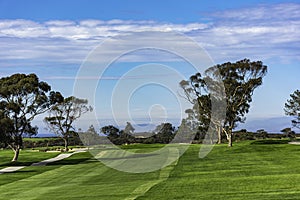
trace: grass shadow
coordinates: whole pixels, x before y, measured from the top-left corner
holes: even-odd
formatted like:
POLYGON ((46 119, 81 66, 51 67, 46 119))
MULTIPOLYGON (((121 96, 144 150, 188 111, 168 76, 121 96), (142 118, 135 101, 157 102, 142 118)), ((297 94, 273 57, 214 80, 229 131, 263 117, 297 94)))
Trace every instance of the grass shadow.
POLYGON ((19 170, 10 172, 6 172, 3 174, 8 174, 21 173, 27 173, 38 172, 35 170, 26 170, 23 169, 19 170))
POLYGON ((274 140, 276 139, 270 140, 271 139, 267 140, 258 140, 250 143, 253 145, 257 145, 272 144, 288 144, 289 142, 289 140, 274 140))
POLYGON ((52 162, 47 164, 47 166, 54 165, 74 165, 84 162, 89 162, 90 158, 91 159, 90 157, 78 158, 73 158, 73 160, 71 156, 71 159, 65 159, 58 161, 52 162))
POLYGON ((159 154, 136 154, 132 155, 123 157, 113 158, 101 158, 101 160, 121 160, 135 158, 151 157, 159 154))
POLYGON ((0 167, 7 167, 22 166, 29 166, 34 162, 22 162, 16 161, 18 162, 8 162, 1 164, 0 163, 0 167))

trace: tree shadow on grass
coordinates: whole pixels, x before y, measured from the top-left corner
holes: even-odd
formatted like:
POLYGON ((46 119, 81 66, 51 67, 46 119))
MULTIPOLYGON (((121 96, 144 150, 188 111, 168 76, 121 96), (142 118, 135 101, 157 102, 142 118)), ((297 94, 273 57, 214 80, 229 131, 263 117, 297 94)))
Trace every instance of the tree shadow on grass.
MULTIPOLYGON (((56 161, 54 162, 46 163, 47 167, 49 165, 72 165, 77 164, 83 162, 85 162, 91 159, 91 156, 83 155, 72 155, 71 157, 63 159, 63 160, 56 161)), ((36 161, 26 162, 19 161, 15 162, 8 162, 0 164, 0 167, 6 167, 23 166, 30 166, 34 163, 43 162, 41 161, 36 161)), ((38 167, 45 166, 46 165, 42 165, 38 167)))
POLYGON ((47 166, 60 165, 75 165, 83 162, 87 163, 85 162, 92 162, 91 159, 92 158, 73 158, 69 159, 64 159, 62 160, 49 163, 47 163, 47 166))
POLYGON ((18 162, 8 162, 1 164, 0 163, 0 167, 7 167, 22 166, 29 166, 34 162, 20 162, 16 161, 18 162))
POLYGON ((6 172, 2 174, 9 174, 22 173, 28 173, 37 172, 37 170, 27 170, 21 169, 19 170, 10 172, 6 172))
POLYGON ((288 144, 289 140, 278 140, 272 139, 274 140, 258 140, 251 143, 252 145, 256 145, 259 144, 257 145, 272 144, 288 144))
POLYGON ((106 157, 108 158, 103 157, 105 158, 101 158, 101 160, 121 160, 126 159, 137 158, 150 157, 155 156, 160 154, 133 154, 133 155, 122 157, 112 158, 106 157))

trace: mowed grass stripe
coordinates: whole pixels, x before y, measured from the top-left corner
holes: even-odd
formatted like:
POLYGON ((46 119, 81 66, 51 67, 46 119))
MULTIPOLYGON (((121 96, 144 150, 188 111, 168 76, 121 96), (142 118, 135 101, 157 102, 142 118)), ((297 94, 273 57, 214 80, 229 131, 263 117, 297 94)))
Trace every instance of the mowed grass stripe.
MULTIPOLYGON (((150 181, 158 180, 159 176, 159 172, 148 173, 144 174, 131 174, 117 171, 102 165, 99 161, 92 159, 88 153, 81 153, 73 155, 69 158, 44 167, 39 166, 33 167, 27 167, 25 171, 18 172, 26 174, 31 171, 36 173, 40 170, 41 173, 37 174, 5 184, 0 186, 0 199, 20 199, 24 200, 31 199, 90 199, 124 199, 134 191, 137 187, 150 181), (77 163, 77 161, 83 158, 87 158, 90 159, 77 163)), ((9 175, 16 175, 14 174, 7 174, 6 178, 10 178, 9 175)))
POLYGON ((14 163, 11 163, 11 159, 13 158, 13 151, 11 150, 1 150, 0 153, 0 169, 2 169, 11 166, 28 166, 32 164, 33 163, 52 158, 60 154, 59 152, 53 152, 49 153, 41 152, 34 152, 30 150, 21 150, 20 153, 19 157, 18 162, 14 163))
MULTIPOLYGON (((146 192, 159 183, 168 179, 171 172, 177 164, 178 162, 178 160, 176 160, 176 161, 160 170, 159 177, 158 179, 153 181, 149 181, 149 182, 140 186, 133 191, 126 199, 127 200, 132 200, 136 199, 140 196, 143 196, 146 192)), ((175 148, 171 148, 169 149, 170 157, 173 158, 179 156, 179 151, 175 148)), ((165 162, 169 163, 168 160, 165 162)))
MULTIPOLYGON (((224 145, 216 145, 212 152, 203 159, 197 158, 201 145, 191 145, 185 154, 179 159, 178 163, 152 173, 136 174, 121 172, 105 166, 96 160, 88 153, 81 153, 74 155, 69 158, 44 167, 26 167, 18 172, 0 175, 0 199, 82 199, 146 199, 256 199, 299 199, 300 194, 300 170, 299 166, 300 154, 300 146, 284 144, 269 143, 245 142, 237 143, 231 150, 224 145)), ((133 152, 150 152, 158 148, 156 146, 128 145, 126 148, 133 152)))
POLYGON ((198 159, 199 145, 192 145, 184 155, 180 159, 178 163, 167 180, 156 185, 138 199, 234 199, 299 199, 300 183, 300 169, 299 165, 300 155, 300 147, 286 144, 257 144, 250 142, 237 143, 231 150, 224 145, 217 145, 209 155, 203 159, 198 159))

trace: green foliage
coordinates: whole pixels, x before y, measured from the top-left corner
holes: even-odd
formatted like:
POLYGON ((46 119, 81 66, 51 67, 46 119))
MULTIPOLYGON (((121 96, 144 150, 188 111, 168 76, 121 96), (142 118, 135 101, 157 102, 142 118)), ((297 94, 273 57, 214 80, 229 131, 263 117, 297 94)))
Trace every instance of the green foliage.
POLYGON ((175 134, 175 127, 170 123, 163 123, 159 125, 158 125, 155 130, 155 134, 153 136, 155 143, 159 143, 166 144, 170 143, 173 138, 174 138, 175 134))
POLYGON ((266 139, 268 136, 267 130, 266 132, 264 129, 260 129, 256 131, 256 136, 257 138, 266 139))
POLYGON ((127 125, 124 130, 120 130, 114 126, 112 125, 105 126, 100 129, 100 132, 106 135, 109 140, 113 143, 118 145, 125 144, 137 143, 152 144, 158 143, 165 144, 170 143, 171 141, 174 137, 176 133, 176 130, 174 126, 170 123, 163 123, 157 126, 153 132, 150 137, 145 138, 135 137, 132 133, 134 129, 132 125, 128 122, 127 125))
POLYGON ((286 114, 286 115, 295 117, 294 121, 293 119, 292 122, 293 126, 299 128, 300 128, 300 91, 298 90, 297 90, 292 94, 289 96, 291 97, 288 101, 287 99, 287 103, 285 103, 285 106, 284 110, 286 114))
POLYGON ((13 121, 7 116, 6 117, 4 111, 0 110, 0 145, 3 147, 7 146, 7 144, 11 143, 12 138, 10 134, 14 131, 13 127, 14 127, 13 121))
POLYGON ((109 126, 105 126, 100 129, 100 132, 106 135, 106 137, 107 135, 109 139, 117 138, 119 135, 120 130, 114 126, 112 125, 107 125, 109 126))
MULTIPOLYGON (((192 109, 188 109, 185 111, 188 116, 186 119, 185 124, 189 127, 191 132, 195 132, 195 140, 203 139, 205 134, 211 124, 214 129, 218 129, 221 125, 218 119, 221 116, 212 116, 212 100, 216 105, 218 98, 214 95, 212 93, 216 94, 217 91, 216 88, 220 89, 217 83, 213 81, 207 77, 202 77, 201 73, 197 73, 191 76, 188 81, 184 80, 180 82, 180 85, 183 90, 188 101, 193 105, 192 109), (214 84, 214 88, 212 87, 214 84)), ((224 107, 220 105, 219 108, 224 107)), ((218 112, 221 113, 221 111, 218 112)))
MULTIPOLYGON (((134 143, 135 141, 135 139, 133 135, 129 132, 130 133, 123 131, 125 130, 120 130, 112 125, 107 125, 109 126, 105 126, 100 129, 100 132, 106 135, 109 140, 113 143, 119 145, 123 144, 127 144, 134 143)), ((127 125, 128 127, 128 124, 127 125)), ((126 127, 125 128, 126 130, 126 127)), ((127 130, 128 132, 128 129, 127 130)))
POLYGON ((234 63, 229 62, 216 65, 210 68, 205 71, 205 77, 202 77, 200 73, 191 76, 189 81, 181 81, 180 84, 187 98, 193 105, 193 109, 189 112, 188 121, 191 117, 199 121, 196 124, 199 130, 205 131, 210 126, 218 132, 218 139, 221 140, 221 136, 220 129, 226 134, 228 141, 228 145, 232 147, 232 130, 236 127, 237 123, 245 122, 245 114, 249 112, 250 104, 252 101, 252 95, 255 89, 262 84, 262 78, 267 74, 267 67, 261 61, 251 62, 248 58, 234 63), (222 112, 226 112, 225 120, 222 119, 222 112), (212 111, 214 105, 219 110, 212 112, 212 111), (213 116, 214 113, 220 113, 213 116))
POLYGON ((69 138, 76 137, 78 138, 78 134, 75 129, 73 125, 75 121, 79 119, 82 115, 88 112, 92 111, 92 110, 91 106, 88 106, 88 100, 84 99, 80 99, 73 96, 70 96, 57 103, 53 106, 51 108, 48 113, 49 113, 49 117, 45 117, 44 121, 47 125, 50 130, 51 131, 62 138, 64 138, 63 139, 65 143, 65 151, 68 151, 69 139, 69 138))
POLYGON ((2 136, 2 139, 15 153, 13 160, 15 162, 18 158, 19 151, 22 146, 22 138, 25 134, 31 136, 37 134, 38 127, 32 126, 31 122, 36 116, 45 112, 51 107, 51 105, 61 100, 61 96, 59 92, 50 91, 51 87, 47 83, 40 81, 38 77, 34 74, 15 74, 11 76, 5 77, 0 79, 0 109, 1 111, 0 118, 2 124, 4 122, 8 124, 4 126, 6 130, 4 130, 6 136, 4 140, 2 136))
POLYGON ((285 128, 280 131, 282 132, 284 137, 287 137, 291 139, 295 138, 296 136, 295 132, 291 130, 293 129, 290 128, 285 128))

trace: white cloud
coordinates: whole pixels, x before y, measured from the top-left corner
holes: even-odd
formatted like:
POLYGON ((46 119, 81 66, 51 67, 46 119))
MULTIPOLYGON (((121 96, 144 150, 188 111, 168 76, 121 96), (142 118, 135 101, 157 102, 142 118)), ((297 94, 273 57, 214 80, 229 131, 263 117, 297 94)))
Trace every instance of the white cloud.
POLYGON ((25 38, 44 37, 45 37, 50 34, 49 33, 45 26, 35 22, 27 20, 0 20, 0 37, 8 37, 25 38))
MULTIPOLYGON (((152 21, 113 20, 107 21, 86 19, 81 21, 58 20, 54 21, 48 21, 43 23, 27 20, 0 20, 0 60, 3 61, 9 59, 38 59, 48 61, 80 63, 90 51, 105 39, 111 37, 119 35, 126 35, 146 31, 153 31, 168 32, 173 31, 185 34, 193 39, 206 48, 215 60, 219 61, 231 59, 237 59, 245 57, 265 59, 275 57, 285 59, 299 59, 300 41, 300 4, 288 4, 262 5, 256 7, 237 10, 229 10, 212 14, 211 23, 196 23, 180 24, 164 23, 152 21)), ((164 38, 157 38, 162 41, 164 38)))
POLYGON ((44 23, 46 25, 51 27, 52 26, 73 26, 77 24, 73 21, 67 20, 51 20, 53 21, 48 21, 44 23))
POLYGON ((48 21, 44 23, 38 23, 33 21, 25 20, 0 20, 0 36, 3 37, 30 38, 48 37, 49 38, 79 39, 90 39, 96 37, 105 37, 114 36, 119 34, 131 32, 154 31, 172 31, 187 32, 206 28, 208 26, 205 24, 198 23, 184 24, 166 24, 156 23, 152 21, 134 21, 112 20, 108 21, 92 20, 85 20, 77 22, 73 21, 48 21))
POLYGON ((237 20, 242 21, 240 20, 245 20, 245 22, 250 21, 256 21, 260 23, 266 23, 270 22, 267 20, 270 20, 274 22, 280 20, 278 21, 287 20, 299 20, 300 14, 300 4, 292 3, 283 3, 281 4, 270 4, 262 5, 250 8, 246 8, 237 10, 229 10, 212 14, 212 16, 219 18, 223 20, 231 20, 235 21, 237 20))

